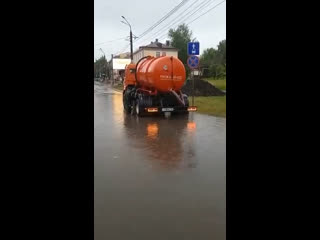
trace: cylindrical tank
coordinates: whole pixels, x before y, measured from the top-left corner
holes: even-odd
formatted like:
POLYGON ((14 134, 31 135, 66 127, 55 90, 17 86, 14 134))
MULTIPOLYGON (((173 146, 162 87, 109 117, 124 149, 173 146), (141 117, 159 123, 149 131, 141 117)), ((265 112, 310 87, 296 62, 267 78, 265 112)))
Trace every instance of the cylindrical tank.
POLYGON ((143 60, 138 64, 136 72, 137 81, 142 87, 150 89, 155 89, 161 92, 167 92, 172 89, 177 91, 181 89, 186 79, 186 73, 185 68, 182 62, 178 58, 174 57, 166 56, 156 58, 154 57, 149 57, 143 60))

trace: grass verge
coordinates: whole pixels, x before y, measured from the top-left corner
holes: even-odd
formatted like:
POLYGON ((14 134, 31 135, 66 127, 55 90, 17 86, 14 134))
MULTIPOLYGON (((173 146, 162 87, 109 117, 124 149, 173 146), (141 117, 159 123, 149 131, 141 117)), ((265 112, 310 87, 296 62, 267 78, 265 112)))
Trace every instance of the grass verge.
POLYGON ((221 90, 224 90, 225 92, 226 88, 226 79, 221 79, 205 78, 207 79, 203 79, 205 80, 212 84, 213 85, 217 88, 221 90))
MULTIPOLYGON (((198 107, 197 112, 215 116, 224 117, 226 117, 226 96, 210 96, 208 97, 194 97, 194 105, 198 107)), ((189 104, 192 105, 192 97, 189 97, 189 104)))

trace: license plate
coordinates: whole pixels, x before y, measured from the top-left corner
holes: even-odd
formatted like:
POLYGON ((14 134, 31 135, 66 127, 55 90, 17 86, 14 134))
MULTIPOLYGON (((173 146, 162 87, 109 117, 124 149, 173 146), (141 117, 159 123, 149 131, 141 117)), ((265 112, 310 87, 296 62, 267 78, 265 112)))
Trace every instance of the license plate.
POLYGON ((165 112, 169 112, 174 110, 174 108, 162 108, 162 111, 165 112))

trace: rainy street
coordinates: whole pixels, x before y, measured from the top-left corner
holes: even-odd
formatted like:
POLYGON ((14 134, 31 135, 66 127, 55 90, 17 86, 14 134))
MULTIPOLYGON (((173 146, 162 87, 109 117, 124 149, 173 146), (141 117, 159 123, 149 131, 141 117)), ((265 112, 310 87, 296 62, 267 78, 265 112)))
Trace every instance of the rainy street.
POLYGON ((206 115, 195 112, 185 116, 172 116, 166 119, 164 116, 138 117, 126 114, 123 110, 122 99, 122 94, 113 90, 106 85, 99 83, 95 83, 94 90, 94 230, 95 240, 117 239, 158 240, 197 240, 226 240, 226 119, 206 115))

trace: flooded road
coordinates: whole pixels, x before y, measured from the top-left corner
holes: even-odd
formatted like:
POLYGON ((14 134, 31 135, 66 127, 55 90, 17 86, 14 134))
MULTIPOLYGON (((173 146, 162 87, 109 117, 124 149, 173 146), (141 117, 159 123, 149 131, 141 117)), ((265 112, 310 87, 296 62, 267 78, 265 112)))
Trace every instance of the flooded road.
POLYGON ((117 93, 103 85, 96 84, 94 96, 94 226, 95 240, 119 239, 146 240, 204 240, 208 239, 221 240, 226 239, 226 186, 226 119, 194 113, 184 116, 166 118, 162 116, 138 118, 124 113, 122 103, 122 94, 117 93))

